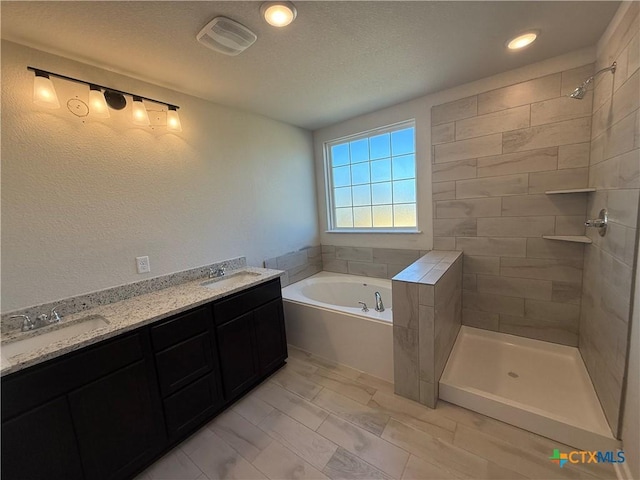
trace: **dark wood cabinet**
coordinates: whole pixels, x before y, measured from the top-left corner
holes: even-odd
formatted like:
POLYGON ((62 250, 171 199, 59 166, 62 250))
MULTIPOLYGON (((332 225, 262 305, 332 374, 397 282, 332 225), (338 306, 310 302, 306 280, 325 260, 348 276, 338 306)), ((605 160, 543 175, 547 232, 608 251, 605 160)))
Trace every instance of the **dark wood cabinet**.
POLYGON ((147 330, 143 328, 135 333, 128 334, 82 349, 2 379, 2 462, 1 471, 3 479, 26 479, 37 478, 58 479, 77 478, 98 479, 125 478, 135 472, 140 464, 153 458, 162 446, 164 439, 161 409, 147 330))
POLYGON ((253 385, 257 379, 263 378, 283 364, 287 356, 286 339, 281 294, 280 281, 278 279, 232 296, 219 303, 214 305, 214 319, 218 326, 216 330, 224 391, 226 402, 235 399, 253 385))
POLYGON ((131 478, 179 441, 186 437, 283 364, 287 354, 280 281, 274 280, 122 335, 76 351, 2 378, 2 432, 1 474, 3 480, 31 480, 120 479, 131 478))
POLYGON ((156 360, 160 390, 164 396, 174 393, 213 369, 213 361, 211 339, 209 332, 205 332, 170 347, 156 354, 156 360))
POLYGON ((74 423, 84 469, 87 478, 96 479, 111 479, 124 478, 135 472, 140 464, 153 458, 162 445, 162 424, 151 396, 152 390, 148 380, 144 361, 139 361, 91 383, 69 394, 69 403, 74 423))
POLYGON ((59 397, 38 407, 32 409, 2 424, 2 440, 1 471, 3 479, 18 479, 41 480, 61 479, 78 480, 84 478, 74 429, 66 397, 59 397))
POLYGON ((213 325, 211 307, 208 305, 179 315, 152 327, 152 335, 159 385, 163 400, 164 414, 167 434, 170 440, 182 438, 221 408, 224 401, 220 385, 220 376, 216 356, 213 351, 215 344, 215 330, 213 325))
POLYGON ((165 421, 169 438, 173 440, 183 438, 205 421, 212 417, 222 405, 223 399, 216 376, 208 374, 192 383, 164 400, 165 421))
POLYGON ((258 364, 260 374, 268 374, 283 363, 287 356, 287 348, 282 300, 278 299, 270 302, 260 307, 254 311, 254 326, 257 340, 256 344, 258 364))
POLYGON ((259 373, 255 349, 255 337, 253 329, 253 312, 249 312, 236 318, 217 328, 218 349, 222 368, 222 375, 225 398, 230 399, 239 395, 255 382, 259 373))

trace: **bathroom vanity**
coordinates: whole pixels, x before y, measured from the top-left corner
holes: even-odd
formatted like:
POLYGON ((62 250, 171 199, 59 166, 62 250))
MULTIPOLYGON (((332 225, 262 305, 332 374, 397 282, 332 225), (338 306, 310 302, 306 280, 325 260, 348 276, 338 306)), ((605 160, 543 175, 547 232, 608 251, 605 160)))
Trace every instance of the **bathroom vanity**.
MULTIPOLYGON (((105 338, 51 359, 30 366, 2 377, 2 475, 4 479, 129 479, 284 364, 287 352, 280 282, 277 273, 252 281, 228 294, 223 289, 214 293, 212 301, 201 301, 207 294, 201 284, 189 286, 199 298, 194 307, 185 309, 176 314, 161 315, 133 324, 123 321, 120 333, 111 331, 105 338)), ((165 296, 176 295, 187 286, 165 290, 165 296)))

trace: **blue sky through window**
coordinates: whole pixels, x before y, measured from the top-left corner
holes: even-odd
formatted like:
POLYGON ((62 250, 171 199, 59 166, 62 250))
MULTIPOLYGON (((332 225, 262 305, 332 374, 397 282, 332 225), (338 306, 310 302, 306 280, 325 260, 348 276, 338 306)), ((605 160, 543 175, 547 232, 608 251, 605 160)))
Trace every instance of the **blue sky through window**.
POLYGON ((328 190, 333 208, 331 222, 332 228, 343 229, 417 227, 416 206, 416 174, 415 129, 412 121, 395 129, 389 128, 382 132, 378 130, 369 134, 365 133, 352 140, 338 141, 329 144, 327 166, 330 170, 331 185, 328 190))

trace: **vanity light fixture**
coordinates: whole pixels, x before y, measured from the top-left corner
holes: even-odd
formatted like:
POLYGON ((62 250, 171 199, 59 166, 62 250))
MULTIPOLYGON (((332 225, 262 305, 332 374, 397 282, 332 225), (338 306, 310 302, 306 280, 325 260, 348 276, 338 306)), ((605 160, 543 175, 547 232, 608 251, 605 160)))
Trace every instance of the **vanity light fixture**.
POLYGON ((517 36, 510 40, 507 44, 507 48, 511 50, 518 50, 526 47, 535 41, 540 32, 538 31, 530 31, 517 36))
POLYGON ((283 27, 292 23, 295 19, 297 15, 297 11, 295 7, 291 2, 285 1, 276 1, 272 2, 267 2, 262 4, 260 11, 266 22, 275 27, 283 27))
POLYGON ((135 94, 88 82, 83 80, 28 66, 26 69, 35 73, 33 101, 38 105, 53 109, 60 107, 56 92, 50 77, 56 77, 64 80, 82 84, 89 86, 89 115, 98 118, 110 118, 109 109, 122 110, 126 105, 125 95, 132 97, 133 124, 146 126, 150 125, 148 114, 144 105, 143 100, 167 106, 167 129, 174 131, 182 131, 178 112, 178 106, 135 94))
POLYGON ((93 117, 100 118, 109 118, 110 115, 107 103, 105 98, 99 86, 91 84, 90 86, 89 99, 89 109, 90 113, 93 117))
POLYGON ((180 132, 182 131, 181 124, 177 111, 175 106, 169 106, 167 113, 167 128, 170 130, 180 132))
POLYGON ((34 70, 35 74, 33 96, 33 100, 37 105, 52 109, 56 109, 60 107, 57 95, 53 84, 49 76, 45 71, 34 70))
POLYGON ((149 121, 149 117, 145 106, 144 105, 142 97, 137 96, 133 96, 132 111, 132 115, 133 123, 137 125, 144 126, 148 126, 150 122, 149 121))

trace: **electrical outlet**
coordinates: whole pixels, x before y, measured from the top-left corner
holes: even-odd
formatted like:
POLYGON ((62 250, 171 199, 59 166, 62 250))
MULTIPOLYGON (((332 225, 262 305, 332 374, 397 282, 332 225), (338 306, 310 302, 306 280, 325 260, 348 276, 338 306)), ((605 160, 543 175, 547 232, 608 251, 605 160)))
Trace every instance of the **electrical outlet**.
POLYGON ((147 256, 139 256, 141 257, 136 257, 136 261, 137 271, 140 274, 144 273, 148 273, 150 272, 150 268, 149 257, 147 256))

